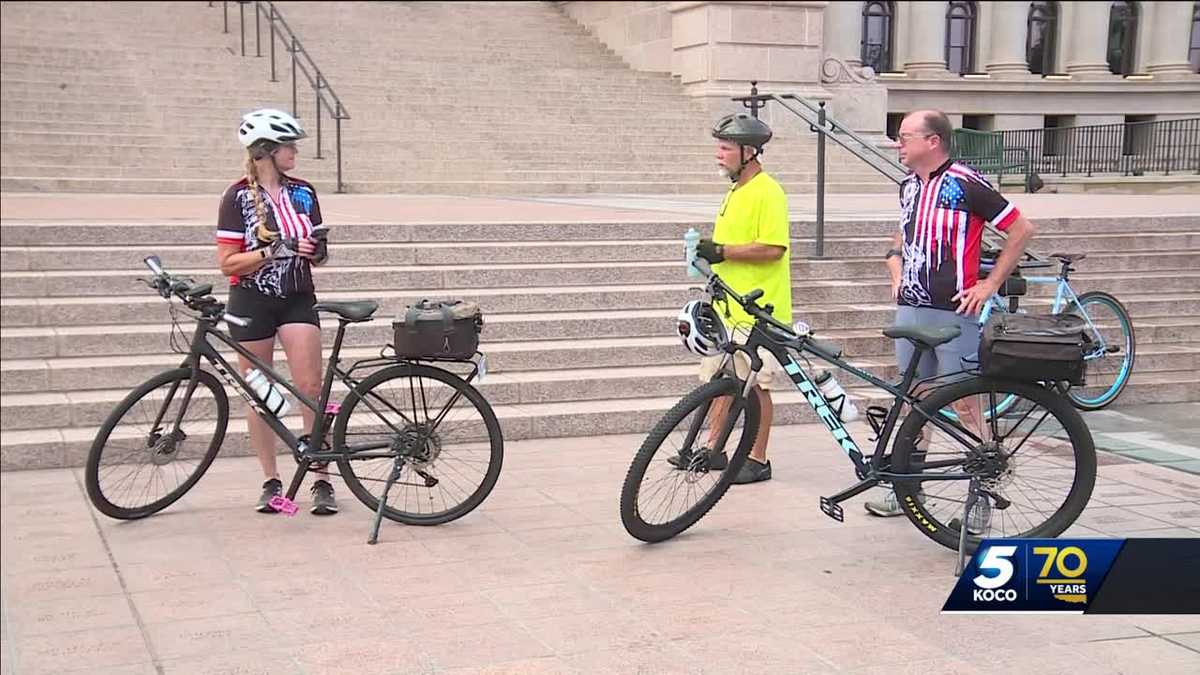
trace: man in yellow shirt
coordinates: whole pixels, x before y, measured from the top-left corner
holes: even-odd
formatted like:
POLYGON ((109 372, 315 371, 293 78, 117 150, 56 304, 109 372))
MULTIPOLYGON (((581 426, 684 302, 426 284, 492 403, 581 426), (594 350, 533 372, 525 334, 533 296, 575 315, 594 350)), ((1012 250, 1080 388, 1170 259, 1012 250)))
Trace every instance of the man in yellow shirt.
MULTIPOLYGON (((792 320, 789 223, 787 197, 779 184, 763 170, 758 156, 772 135, 770 128, 760 120, 744 113, 723 117, 715 126, 712 133, 717 140, 716 157, 721 173, 733 182, 721 206, 715 225, 712 239, 701 239, 696 254, 712 263, 712 269, 736 292, 742 295, 761 288, 765 294, 757 301, 760 306, 773 305, 773 317, 789 325, 792 320)), ((771 467, 766 453, 773 413, 773 402, 769 391, 777 381, 790 386, 790 379, 778 375, 778 366, 773 358, 767 357, 754 390, 761 404, 761 422, 750 456, 733 481, 736 485, 771 479, 771 467)), ((729 303, 728 314, 723 307, 718 312, 734 340, 744 341, 754 321, 737 303, 729 303)), ((700 380, 709 381, 719 367, 723 357, 705 357, 701 367, 700 380)), ((728 409, 729 401, 720 401, 713 405, 713 429, 728 409)), ((735 365, 739 378, 749 374, 749 359, 739 352, 735 365)), ((727 464, 727 457, 720 455, 710 459, 709 468, 720 470, 727 464)))

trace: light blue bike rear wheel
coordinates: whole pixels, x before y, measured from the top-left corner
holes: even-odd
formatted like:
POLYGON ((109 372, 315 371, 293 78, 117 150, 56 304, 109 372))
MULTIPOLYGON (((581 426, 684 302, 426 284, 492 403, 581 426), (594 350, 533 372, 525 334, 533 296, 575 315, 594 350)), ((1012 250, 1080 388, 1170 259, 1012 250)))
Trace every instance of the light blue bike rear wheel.
POLYGON ((1135 334, 1128 312, 1116 298, 1107 293, 1095 291, 1078 296, 1078 303, 1073 303, 1064 310, 1086 320, 1092 343, 1091 351, 1085 356, 1086 369, 1085 374, 1086 384, 1081 387, 1072 387, 1066 392, 1075 407, 1087 411, 1103 409, 1117 399, 1127 384, 1132 373, 1136 352, 1135 334))

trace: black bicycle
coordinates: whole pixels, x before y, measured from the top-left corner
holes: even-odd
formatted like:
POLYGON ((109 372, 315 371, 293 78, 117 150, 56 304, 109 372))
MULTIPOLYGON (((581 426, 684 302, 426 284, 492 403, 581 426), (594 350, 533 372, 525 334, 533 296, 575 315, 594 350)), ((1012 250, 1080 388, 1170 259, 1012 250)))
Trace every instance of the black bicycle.
POLYGON ((724 344, 725 366, 714 379, 690 392, 658 422, 635 456, 623 484, 620 507, 622 521, 629 534, 642 541, 657 542, 676 536, 700 520, 723 496, 748 455, 759 428, 759 401, 751 392, 763 364, 759 348, 773 356, 849 458, 859 482, 819 503, 823 513, 841 522, 844 516, 840 503, 877 486, 890 484, 906 516, 922 533, 942 545, 959 550, 960 560, 986 537, 1054 537, 1066 530, 1082 512, 1094 488, 1097 461, 1092 437, 1077 409, 1049 383, 1030 383, 983 377, 970 372, 916 381, 918 362, 937 346, 958 337, 959 328, 892 327, 883 331, 888 338, 911 340, 918 351, 898 383, 889 383, 842 360, 842 349, 807 332, 800 333, 771 317, 772 307, 758 307, 759 289, 741 297, 699 261, 708 276, 706 296, 714 304, 737 302, 755 319, 743 346, 731 340, 724 344), (875 452, 866 456, 812 379, 810 355, 887 392, 894 398, 890 409, 871 406, 865 415, 875 434, 875 452), (738 379, 729 366, 737 351, 748 355, 752 369, 746 380, 738 379), (1011 403, 998 414, 984 413, 1011 397, 1011 403), (911 410, 891 440, 905 406, 911 410))
POLYGON ((217 327, 222 322, 246 326, 249 320, 228 314, 224 305, 211 295, 212 286, 166 274, 156 256, 144 260, 154 275, 146 283, 171 303, 172 347, 184 353, 176 339, 182 335, 177 299, 197 322, 182 365, 152 377, 125 397, 103 423, 90 449, 84 478, 90 500, 101 513, 116 519, 142 519, 176 502, 201 479, 223 446, 229 421, 229 402, 222 379, 250 405, 292 452, 298 466, 280 506, 290 507, 307 473, 333 463, 353 495, 376 513, 368 543, 376 543, 382 517, 412 525, 437 525, 460 518, 475 509, 490 493, 498 479, 503 457, 503 434, 491 406, 471 383, 481 373, 482 353, 478 361, 445 359, 471 367, 463 378, 447 369, 385 353, 341 368, 339 356, 348 324, 370 321, 378 306, 372 301, 317 303, 315 310, 336 315, 339 324, 318 400, 312 400, 217 327), (209 341, 210 336, 242 356, 316 415, 312 434, 297 437, 209 341), (346 387, 342 403, 330 402, 335 379, 346 387), (201 367, 206 361, 217 374, 201 367), (360 380, 356 371, 369 371, 360 380))

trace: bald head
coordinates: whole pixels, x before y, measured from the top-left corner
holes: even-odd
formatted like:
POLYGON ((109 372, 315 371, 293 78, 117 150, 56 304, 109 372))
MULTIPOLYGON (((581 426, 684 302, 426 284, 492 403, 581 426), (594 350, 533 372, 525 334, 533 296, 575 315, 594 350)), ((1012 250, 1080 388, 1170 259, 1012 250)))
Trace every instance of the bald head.
POLYGON ((924 133, 938 137, 941 147, 948 153, 951 146, 953 126, 946 114, 939 110, 928 109, 914 111, 905 116, 905 120, 919 124, 924 133))

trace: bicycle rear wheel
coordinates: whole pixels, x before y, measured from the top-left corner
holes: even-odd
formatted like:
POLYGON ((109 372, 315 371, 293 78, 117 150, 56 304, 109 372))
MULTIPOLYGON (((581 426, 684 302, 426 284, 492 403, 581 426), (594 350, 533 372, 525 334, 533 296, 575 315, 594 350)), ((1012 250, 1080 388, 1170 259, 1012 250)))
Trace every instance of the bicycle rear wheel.
POLYGON ((622 523, 630 535, 644 542, 657 542, 671 538, 691 527, 721 499, 751 450, 759 426, 760 406, 757 395, 742 399, 741 393, 744 383, 736 378, 723 377, 702 385, 688 394, 662 418, 650 433, 633 459, 622 487, 620 506, 622 523), (722 405, 726 400, 731 404, 720 429, 714 428, 715 416, 709 414, 714 405, 722 405), (735 449, 727 456, 725 469, 711 468, 729 447, 735 449), (706 447, 711 453, 700 452, 706 447))
POLYGON ((985 492, 967 518, 968 550, 973 550, 983 538, 1032 537, 1054 537, 1066 530, 1082 512, 1094 488, 1097 463, 1093 439, 1078 411, 1052 390, 1038 385, 985 378, 974 378, 938 388, 916 406, 927 415, 941 417, 959 434, 957 438, 914 410, 901 426, 893 445, 893 470, 898 473, 922 474, 922 477, 894 481, 896 495, 909 520, 928 537, 949 548, 957 549, 969 487, 969 480, 935 480, 939 476, 966 474, 979 480, 985 492), (986 417, 981 413, 1010 395, 1015 401, 1004 414, 986 417), (966 423, 951 420, 943 411, 955 408, 966 423), (919 438, 926 438, 920 449, 915 448, 919 438))
POLYGON ((449 371, 418 364, 403 364, 374 372, 347 396, 334 423, 332 442, 334 451, 341 454, 337 466, 350 491, 373 512, 378 508, 386 482, 395 469, 399 475, 387 496, 383 516, 409 525, 437 525, 463 517, 481 504, 496 484, 503 460, 503 439, 500 425, 490 405, 474 387, 449 371))
POLYGON ((148 516, 172 504, 186 493, 205 473, 221 448, 228 423, 228 399, 220 382, 209 372, 201 370, 190 394, 191 371, 188 367, 162 372, 136 388, 120 402, 102 425, 90 449, 85 469, 85 485, 90 501, 102 513, 115 519, 136 519, 148 516))
POLYGON ((1076 315, 1088 322, 1093 345, 1092 351, 1085 356, 1086 384, 1082 387, 1071 387, 1065 391, 1072 403, 1078 408, 1086 411, 1099 410, 1109 405, 1117 399, 1127 384, 1132 373, 1136 351, 1134 328, 1127 311, 1119 300, 1107 293, 1094 291, 1078 296, 1078 303, 1072 303, 1065 312, 1076 315))

